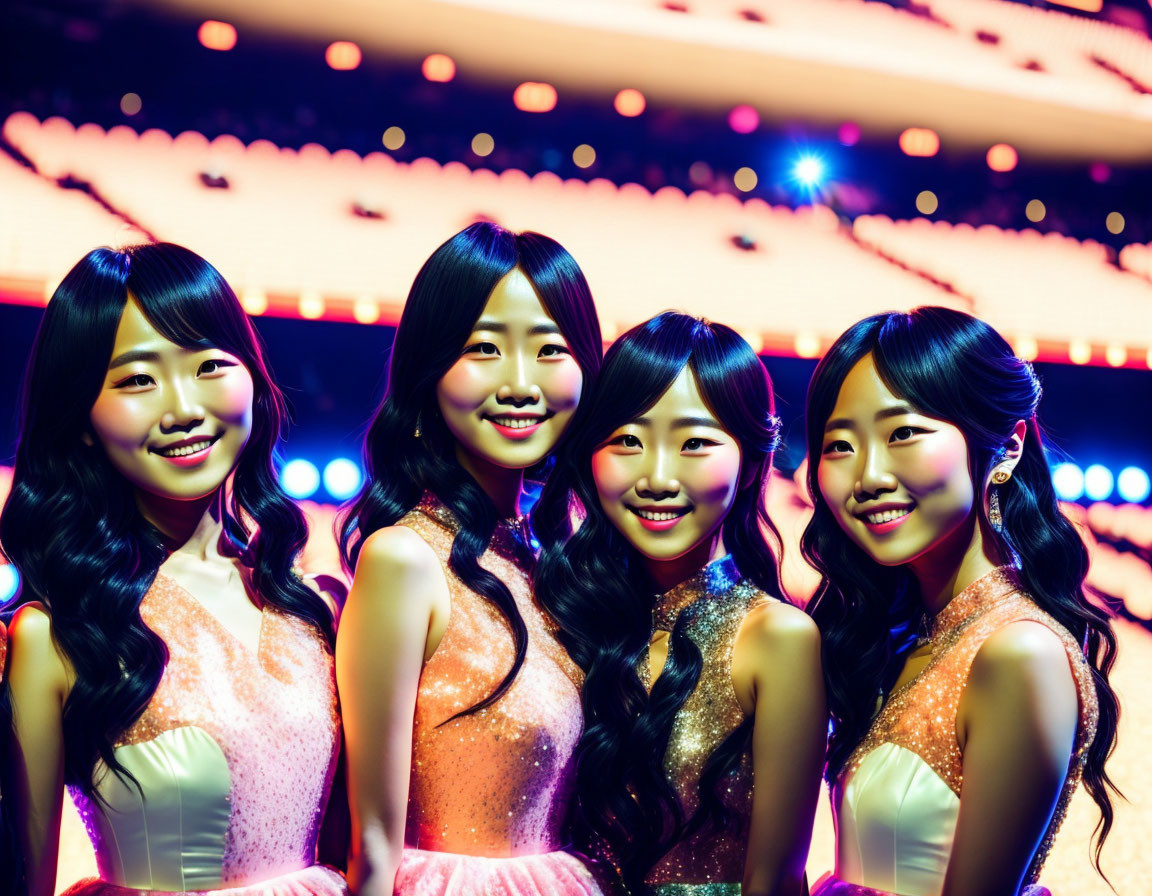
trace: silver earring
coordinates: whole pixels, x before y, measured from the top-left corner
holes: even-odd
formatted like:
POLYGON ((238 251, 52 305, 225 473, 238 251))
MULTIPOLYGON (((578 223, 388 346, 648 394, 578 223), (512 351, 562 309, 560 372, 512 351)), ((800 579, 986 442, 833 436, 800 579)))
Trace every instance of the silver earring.
POLYGON ((999 533, 1003 531, 1003 522, 999 500, 999 488, 993 487, 990 491, 988 516, 989 522, 994 530, 999 533))
POLYGON ((421 415, 418 414, 417 420, 415 426, 413 434, 414 438, 418 439, 422 437, 421 420, 421 415))

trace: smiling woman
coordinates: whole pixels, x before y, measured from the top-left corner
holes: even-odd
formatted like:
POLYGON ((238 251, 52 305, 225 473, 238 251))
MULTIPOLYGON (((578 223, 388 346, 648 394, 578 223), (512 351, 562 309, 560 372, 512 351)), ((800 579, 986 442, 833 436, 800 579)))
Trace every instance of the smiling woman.
POLYGON ((339 748, 331 645, 334 625, 328 603, 292 571, 306 534, 303 516, 277 486, 271 462, 285 410, 250 323, 229 286, 205 260, 178 245, 159 244, 91 252, 70 271, 47 306, 29 363, 12 489, 0 520, 3 548, 24 582, 11 629, 9 689, 15 736, 3 790, 15 798, 26 885, 32 896, 54 893, 62 792, 67 784, 93 839, 100 878, 77 883, 69 892, 88 896, 189 890, 327 896, 347 892, 339 873, 315 864, 317 836, 339 748))
POLYGON ((548 237, 478 222, 434 251, 416 277, 395 337, 386 396, 370 427, 365 449, 369 478, 342 528, 342 550, 355 575, 337 646, 337 673, 347 742, 353 825, 350 883, 364 896, 419 895, 584 896, 600 891, 579 859, 563 851, 575 748, 582 726, 578 694, 580 673, 555 638, 554 626, 535 601, 527 573, 532 563, 531 539, 518 509, 525 471, 544 462, 555 449, 600 369, 601 339, 596 314, 584 276, 568 252, 548 237))
POLYGON ((1036 412, 1042 390, 1034 372, 991 327, 968 315, 940 307, 869 317, 850 328, 829 350, 813 375, 807 402, 807 442, 814 515, 801 541, 806 556, 824 577, 810 610, 825 637, 825 667, 833 724, 827 767, 837 824, 837 871, 815 889, 821 896, 1014 894, 1036 883, 1070 797, 1081 777, 1104 817, 1098 843, 1106 837, 1113 817, 1105 761, 1115 741, 1117 704, 1108 680, 1116 645, 1106 614, 1087 600, 1083 588, 1088 553, 1057 505, 1036 412))

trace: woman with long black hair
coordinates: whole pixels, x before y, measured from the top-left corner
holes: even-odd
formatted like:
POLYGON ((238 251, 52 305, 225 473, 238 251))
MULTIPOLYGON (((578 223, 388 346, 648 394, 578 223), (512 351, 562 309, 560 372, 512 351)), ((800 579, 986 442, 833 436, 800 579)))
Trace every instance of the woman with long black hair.
POLYGON ((578 754, 579 821, 587 827, 594 850, 618 869, 629 893, 675 896, 801 894, 824 751, 826 721, 818 632, 809 617, 782 599, 762 496, 779 432, 768 373, 748 344, 730 328, 669 311, 627 332, 609 350, 596 388, 541 497, 533 518, 542 547, 536 578, 538 595, 562 626, 562 640, 586 674, 583 696, 586 725, 578 754))
POLYGON ((928 307, 865 318, 840 337, 819 364, 809 387, 807 410, 808 479, 816 510, 801 542, 806 556, 825 578, 810 610, 824 636, 827 684, 834 725, 827 766, 837 824, 837 873, 817 889, 821 895, 891 893, 913 896, 1013 894, 1036 882, 1072 792, 1081 778, 1103 814, 1096 855, 1113 819, 1105 762, 1115 742, 1118 706, 1108 682, 1116 645, 1106 614, 1084 597, 1087 550, 1057 505, 1036 412, 1042 389, 1033 371, 991 327, 961 311, 928 307))
POLYGON ((68 273, 46 308, 29 363, 12 487, 0 521, 3 550, 20 572, 23 589, 10 627, 9 688, 14 736, 4 779, 5 812, 15 809, 30 896, 51 896, 55 889, 62 793, 67 784, 93 840, 100 877, 72 886, 71 896, 126 896, 142 891, 228 890, 230 895, 336 896, 347 891, 338 872, 315 864, 317 836, 339 748, 332 649, 333 617, 329 603, 292 569, 307 536, 302 514, 280 489, 272 461, 285 410, 249 320, 226 282, 204 259, 178 245, 158 244, 90 252, 68 273))
POLYGON ((349 510, 341 538, 346 563, 356 571, 337 645, 337 672, 346 736, 353 825, 350 883, 362 895, 578 896, 599 892, 584 864, 567 852, 563 828, 572 789, 573 750, 580 735, 579 672, 556 640, 553 625, 535 601, 529 579, 533 548, 520 508, 525 471, 544 463, 558 443, 599 371, 602 346, 596 313, 584 276, 570 254, 549 237, 477 222, 441 245, 420 269, 410 292, 393 344, 387 391, 366 439, 367 483, 349 510))

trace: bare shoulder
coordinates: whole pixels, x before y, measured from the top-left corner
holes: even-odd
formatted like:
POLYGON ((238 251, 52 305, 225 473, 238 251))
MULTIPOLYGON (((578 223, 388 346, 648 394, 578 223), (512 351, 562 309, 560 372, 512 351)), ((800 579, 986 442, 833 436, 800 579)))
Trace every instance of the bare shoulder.
POLYGON ((362 547, 357 564, 356 575, 366 572, 371 575, 390 574, 426 573, 440 568, 439 560, 433 549, 418 533, 406 526, 395 525, 378 529, 366 538, 362 547))
POLYGON ((448 599, 448 586, 440 560, 433 548, 416 532, 405 526, 392 526, 377 530, 366 539, 360 553, 348 601, 348 608, 366 612, 378 611, 392 613, 402 604, 405 614, 444 605, 448 599))
POLYGON ((818 650, 820 645, 820 633, 813 619, 801 609, 782 601, 767 601, 753 608, 743 620, 737 642, 746 641, 749 646, 760 649, 797 651, 818 650))
POLYGON ((1065 644, 1058 634, 1042 623, 1028 620, 1021 620, 1007 625, 993 632, 980 646, 972 664, 969 681, 977 687, 1003 685, 1015 680, 1023 684, 1037 676, 1046 677, 1062 672, 1070 678, 1071 672, 1065 644))
POLYGON ((40 678, 42 684, 63 693, 72 677, 70 666, 53 637, 51 618, 47 610, 39 602, 31 602, 19 607, 8 626, 9 674, 15 683, 26 676, 40 678))

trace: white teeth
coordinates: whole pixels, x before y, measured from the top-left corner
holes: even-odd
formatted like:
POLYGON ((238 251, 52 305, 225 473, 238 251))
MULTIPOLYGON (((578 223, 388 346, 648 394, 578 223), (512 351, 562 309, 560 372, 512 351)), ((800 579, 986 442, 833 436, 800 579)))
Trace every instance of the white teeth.
POLYGON ((204 450, 212 444, 211 440, 205 440, 184 446, 158 451, 162 455, 168 457, 178 457, 187 456, 204 450))
POLYGON ((645 519, 652 521, 667 521, 678 518, 683 515, 684 511, 671 512, 667 511, 636 510, 637 515, 645 519))
POLYGON ((912 508, 895 508, 868 514, 865 517, 868 522, 872 524, 880 524, 892 521, 905 516, 910 513, 912 508))
POLYGON ((519 418, 521 417, 490 417, 492 421, 504 427, 515 429, 523 429, 535 425, 540 422, 543 418, 539 417, 519 418))

